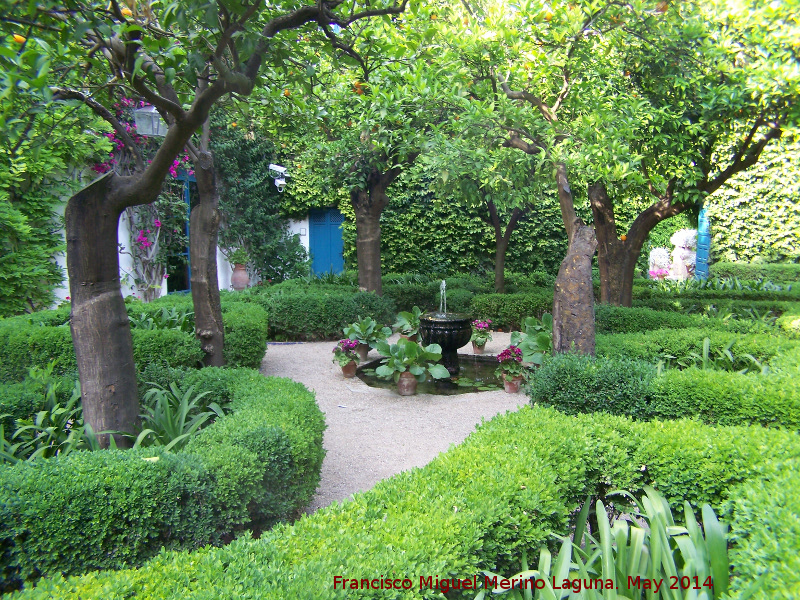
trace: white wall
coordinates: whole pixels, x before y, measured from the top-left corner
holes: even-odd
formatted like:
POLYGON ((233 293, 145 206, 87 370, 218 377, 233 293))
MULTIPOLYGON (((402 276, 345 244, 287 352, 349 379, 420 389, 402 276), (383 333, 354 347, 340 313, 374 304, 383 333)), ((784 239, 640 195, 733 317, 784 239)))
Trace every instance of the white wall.
POLYGON ((301 220, 289 220, 289 235, 298 234, 300 240, 308 253, 310 248, 309 243, 309 220, 307 216, 301 220))

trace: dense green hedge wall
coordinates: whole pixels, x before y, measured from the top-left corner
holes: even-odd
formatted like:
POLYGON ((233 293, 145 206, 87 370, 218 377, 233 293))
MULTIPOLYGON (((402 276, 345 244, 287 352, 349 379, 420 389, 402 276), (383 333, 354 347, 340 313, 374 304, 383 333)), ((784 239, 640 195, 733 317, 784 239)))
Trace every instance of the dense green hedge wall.
MULTIPOLYGON (((595 308, 596 332, 601 334, 612 333, 628 333, 649 331, 659 329, 703 328, 724 330, 734 333, 750 334, 759 333, 774 334, 780 332, 791 335, 790 331, 781 329, 762 321, 747 318, 735 319, 710 318, 696 313, 688 313, 665 310, 656 310, 645 307, 637 307, 629 308, 598 304, 595 308)), ((788 328, 791 322, 786 320, 788 328)))
MULTIPOLYGON (((800 572, 779 565, 786 558, 796 564, 800 537, 790 535, 796 527, 796 515, 772 501, 759 510, 757 487, 762 482, 781 481, 781 495, 800 497, 800 482, 792 474, 800 453, 800 440, 796 434, 756 427, 709 427, 695 421, 637 423, 607 415, 566 416, 548 408, 523 408, 484 424, 462 444, 444 453, 424 468, 404 472, 343 503, 336 504, 290 526, 279 526, 256 540, 244 538, 224 548, 162 554, 141 569, 91 574, 66 581, 48 578, 19 598, 81 598, 85 600, 114 597, 195 599, 244 597, 277 598, 445 598, 432 590, 419 591, 419 576, 470 578, 485 569, 509 574, 518 572, 522 550, 534 548, 549 540, 550 531, 565 533, 570 515, 586 496, 623 488, 638 493, 646 483, 660 489, 676 509, 685 498, 696 506, 709 501, 717 510, 724 503, 726 521, 737 524, 733 568, 735 589, 749 584, 749 574, 772 569, 758 598, 790 598, 800 581, 800 572), (412 578, 415 590, 333 590, 333 576, 358 578, 412 578), (772 545, 766 534, 778 536, 772 545)), ((448 593, 449 598, 474 598, 474 591, 448 593)))
POLYGON ((521 323, 526 317, 533 316, 540 318, 544 312, 552 312, 553 302, 553 288, 541 288, 533 292, 510 294, 480 294, 473 297, 470 310, 474 318, 491 319, 493 328, 519 329, 521 323))
POLYGON ((267 312, 260 306, 252 303, 234 302, 225 302, 222 306, 224 329, 224 345, 223 354, 227 365, 240 367, 259 368, 267 350, 268 324, 267 312))
POLYGON ((735 277, 741 280, 753 281, 762 279, 771 281, 779 284, 783 283, 800 282, 800 264, 794 263, 771 264, 765 263, 748 263, 718 262, 710 265, 710 277, 735 277))
POLYGON ((232 413, 205 429, 180 453, 165 453, 156 448, 127 451, 77 452, 61 457, 0 467, 0 574, 6 586, 43 575, 84 573, 91 570, 137 566, 164 549, 189 549, 225 542, 244 527, 264 527, 287 518, 309 501, 318 484, 323 455, 322 440, 324 418, 312 394, 300 384, 285 379, 265 378, 252 370, 208 368, 189 374, 183 383, 230 396, 232 413), (144 457, 159 457, 147 462, 144 457))
POLYGON ((691 299, 702 302, 721 300, 778 301, 800 301, 800 287, 796 286, 790 290, 786 289, 782 291, 740 290, 728 289, 724 290, 706 289, 689 289, 679 290, 661 289, 651 284, 633 284, 633 299, 650 299, 661 298, 670 300, 679 299, 691 299))
POLYGON ((747 170, 733 177, 706 202, 712 235, 711 253, 715 260, 775 262, 800 262, 800 238, 797 234, 800 229, 800 136, 788 135, 776 143, 766 147, 758 163, 747 170))
MULTIPOLYGON (((14 382, 22 380, 30 367, 47 365, 50 361, 58 359, 55 373, 61 374, 76 372, 77 366, 69 326, 51 327, 27 324, 17 318, 0 321, 0 381, 14 382)), ((196 366, 203 356, 199 343, 193 336, 176 331, 164 330, 132 330, 134 357, 138 367, 142 368, 151 362, 165 363, 172 367, 183 366, 196 366)))
MULTIPOLYGON (((554 407, 569 414, 600 412, 628 416, 641 420, 657 418, 676 419, 694 416, 713 425, 755 424, 786 427, 795 431, 800 430, 800 373, 792 370, 764 375, 695 369, 669 370, 659 377, 652 363, 624 358, 592 357, 565 354, 552 357, 534 372, 526 389, 532 402, 554 407)), ((795 362, 800 355, 794 354, 795 362)))
POLYGON ((711 353, 723 349, 732 340, 736 340, 730 351, 737 356, 750 354, 762 363, 766 363, 778 354, 798 346, 798 342, 781 336, 736 334, 731 332, 702 328, 688 328, 684 329, 662 329, 644 332, 596 335, 596 355, 613 358, 624 357, 652 361, 664 353, 677 357, 684 357, 693 352, 702 353, 704 338, 709 337, 711 353))
POLYGON ((753 309, 761 313, 771 311, 777 316, 789 311, 797 310, 797 303, 788 301, 758 300, 743 300, 720 298, 698 300, 694 298, 676 297, 671 298, 665 297, 638 299, 633 300, 633 307, 642 307, 662 311, 698 311, 707 306, 715 306, 719 311, 753 309))
POLYGON ((269 316, 269 334, 271 339, 312 340, 337 339, 341 337, 343 327, 357 320, 359 316, 363 318, 368 316, 383 324, 389 324, 393 322, 396 310, 391 299, 367 292, 350 291, 347 287, 331 285, 281 286, 268 287, 242 296, 242 300, 259 304, 267 309, 269 316))

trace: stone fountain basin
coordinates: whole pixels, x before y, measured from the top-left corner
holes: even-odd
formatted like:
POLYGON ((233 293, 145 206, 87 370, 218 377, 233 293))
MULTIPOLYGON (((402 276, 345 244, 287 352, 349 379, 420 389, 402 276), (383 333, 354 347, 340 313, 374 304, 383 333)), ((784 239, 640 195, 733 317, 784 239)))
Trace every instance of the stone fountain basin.
POLYGON ((453 352, 469 343, 471 336, 471 317, 465 314, 457 313, 444 313, 435 312, 423 314, 420 318, 420 331, 424 346, 434 343, 441 346, 443 352, 453 352))

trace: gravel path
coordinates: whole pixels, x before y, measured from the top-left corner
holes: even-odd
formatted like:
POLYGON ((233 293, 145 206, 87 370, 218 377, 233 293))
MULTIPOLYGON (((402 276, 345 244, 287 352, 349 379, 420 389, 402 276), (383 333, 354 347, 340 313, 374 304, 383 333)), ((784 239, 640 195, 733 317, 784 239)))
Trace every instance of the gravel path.
MULTIPOLYGON (((290 344, 270 343, 261 371, 264 375, 288 377, 302 383, 316 394, 317 403, 325 414, 327 426, 324 437, 324 446, 327 452, 322 468, 321 484, 306 512, 311 512, 374 486, 377 482, 407 469, 423 466, 452 445, 460 443, 483 420, 519 407, 527 398, 522 394, 508 394, 503 391, 482 392, 448 396, 437 396, 425 394, 402 398, 394 391, 371 388, 358 379, 344 379, 338 365, 332 362, 334 342, 290 344)), ((509 333, 493 333, 494 339, 486 345, 486 353, 497 354, 508 345, 509 333)), ((378 354, 372 350, 368 360, 378 359, 378 354)))

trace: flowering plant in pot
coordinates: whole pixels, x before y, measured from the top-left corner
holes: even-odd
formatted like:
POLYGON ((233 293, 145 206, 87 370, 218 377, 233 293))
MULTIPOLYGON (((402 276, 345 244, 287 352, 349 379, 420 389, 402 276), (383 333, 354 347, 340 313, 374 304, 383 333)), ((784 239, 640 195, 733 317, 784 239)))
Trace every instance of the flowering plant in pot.
POLYGON ((393 379, 398 385, 398 392, 402 395, 413 395, 416 391, 417 382, 425 381, 426 372, 436 379, 450 378, 450 374, 444 366, 436 363, 441 357, 441 347, 437 344, 433 344, 423 347, 415 342, 402 338, 395 344, 389 344, 385 341, 377 342, 376 349, 384 358, 381 365, 376 369, 376 376, 386 379, 393 379))
POLYGON ((393 326, 394 331, 411 340, 419 340, 419 335, 420 319, 422 312, 418 306, 414 306, 411 312, 407 311, 403 311, 399 312, 396 321, 393 326))
POLYGON ((359 345, 356 350, 362 360, 366 360, 367 355, 370 347, 376 347, 376 344, 387 339, 393 333, 389 327, 379 327, 377 322, 373 319, 369 317, 363 319, 359 316, 359 320, 349 325, 342 330, 344 334, 348 339, 357 341, 359 345))
POLYGON ((472 334, 470 340, 473 344, 473 348, 477 353, 481 353, 486 343, 492 340, 491 329, 491 320, 487 319, 485 320, 475 320, 471 322, 472 334))
POLYGON ((495 372, 496 376, 502 377, 506 391, 510 393, 514 393, 518 392, 525 373, 525 368, 522 363, 523 352, 518 346, 510 345, 497 356, 499 365, 495 372))
POLYGON ((333 350, 334 354, 333 362, 337 362, 342 369, 344 376, 349 378, 355 375, 356 368, 360 360, 356 350, 358 343, 357 341, 348 339, 341 339, 333 350))

